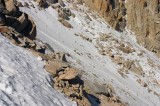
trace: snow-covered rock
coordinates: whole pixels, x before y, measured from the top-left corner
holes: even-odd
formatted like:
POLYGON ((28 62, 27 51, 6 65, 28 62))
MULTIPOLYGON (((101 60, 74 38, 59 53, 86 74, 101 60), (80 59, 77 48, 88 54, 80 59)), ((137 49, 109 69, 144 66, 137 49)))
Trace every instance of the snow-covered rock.
POLYGON ((61 94, 54 90, 51 84, 52 84, 52 79, 50 75, 48 74, 44 68, 44 63, 35 57, 30 53, 24 49, 19 47, 17 47, 12 44, 5 38, 0 34, 0 106, 76 106, 76 104, 67 99, 64 95, 61 94))

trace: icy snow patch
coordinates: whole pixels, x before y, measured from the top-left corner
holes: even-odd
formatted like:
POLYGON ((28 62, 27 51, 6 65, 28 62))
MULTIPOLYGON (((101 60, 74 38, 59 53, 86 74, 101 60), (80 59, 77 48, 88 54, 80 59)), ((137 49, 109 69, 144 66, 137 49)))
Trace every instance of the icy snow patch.
POLYGON ((77 104, 73 103, 61 94, 55 91, 51 85, 52 78, 51 77, 46 71, 44 68, 44 63, 35 57, 30 53, 22 48, 14 46, 0 34, 0 106, 77 106, 75 105, 77 104))

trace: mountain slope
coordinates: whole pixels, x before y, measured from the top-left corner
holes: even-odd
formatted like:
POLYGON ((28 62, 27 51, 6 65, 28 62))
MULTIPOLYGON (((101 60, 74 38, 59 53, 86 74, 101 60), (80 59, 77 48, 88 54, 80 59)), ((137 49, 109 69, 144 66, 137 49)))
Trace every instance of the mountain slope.
POLYGON ((70 55, 66 58, 73 66, 82 70, 82 76, 83 80, 87 80, 91 85, 87 84, 84 86, 90 86, 92 87, 91 91, 97 88, 99 90, 96 84, 103 85, 112 85, 114 88, 116 96, 117 95, 125 102, 132 106, 160 106, 159 95, 160 94, 159 87, 160 75, 159 71, 160 61, 158 57, 138 44, 133 33, 127 31, 120 33, 111 28, 104 20, 94 13, 89 10, 86 6, 78 4, 76 2, 65 0, 65 8, 69 9, 75 16, 71 16, 69 22, 73 28, 68 28, 62 25, 59 20, 58 16, 58 12, 50 6, 45 9, 39 9, 38 4, 30 0, 21 0, 23 5, 28 3, 29 7, 21 7, 20 10, 30 15, 33 19, 36 24, 37 28, 37 38, 48 44, 57 51, 62 51, 70 55))
POLYGON ((146 106, 151 106, 155 105, 155 106, 160 104, 159 99, 154 93, 149 93, 147 89, 155 89, 152 91, 159 92, 156 86, 150 82, 154 79, 159 82, 159 59, 153 54, 146 50, 142 46, 138 45, 133 34, 128 32, 120 33, 112 29, 105 21, 89 11, 85 6, 81 5, 77 5, 72 2, 66 2, 66 8, 69 8, 77 16, 74 18, 71 17, 69 21, 73 27, 73 29, 69 29, 63 26, 58 20, 58 15, 56 11, 51 7, 44 10, 39 11, 35 3, 35 8, 21 8, 21 10, 27 13, 32 16, 37 25, 38 33, 38 38, 51 45, 54 49, 63 51, 69 53, 73 58, 69 58, 72 62, 74 66, 78 67, 83 70, 90 75, 84 75, 84 79, 87 79, 93 82, 104 84, 109 84, 113 85, 116 90, 116 92, 122 99, 128 103, 133 106, 137 105, 146 106), (133 72, 129 72, 129 74, 126 74, 127 78, 121 77, 117 70, 124 66, 118 65, 108 57, 110 56, 102 56, 95 47, 98 44, 96 43, 99 38, 100 33, 109 34, 112 37, 106 42, 101 42, 102 45, 106 46, 111 49, 113 55, 118 55, 119 52, 124 59, 125 60, 131 60, 136 61, 140 65, 144 72, 146 76, 137 75, 133 72), (125 45, 129 45, 137 52, 127 54, 120 51, 116 49, 116 45, 120 45, 120 43, 124 43, 125 45), (83 34, 82 35, 92 39, 92 43, 85 40, 80 37, 75 36, 75 33, 83 34), (137 80, 141 79, 149 85, 146 88, 141 86, 137 81, 137 80), (149 64, 147 59, 150 59, 155 64, 153 67, 149 64), (142 57, 137 55, 144 51, 144 55, 142 57), (87 17, 91 17, 91 21, 87 18, 87 17), (153 76, 152 73, 156 73, 153 76), (94 76, 96 74, 97 78, 94 76), (115 41, 118 40, 118 42, 115 41))
POLYGON ((12 44, 5 38, 0 35, 0 77, 0 106, 45 106, 43 105, 52 106, 73 106, 77 105, 73 103, 67 99, 61 94, 55 91, 50 84, 51 84, 52 80, 51 76, 48 74, 44 68, 44 63, 39 60, 30 53, 29 53, 25 50, 19 47, 17 47, 12 44))

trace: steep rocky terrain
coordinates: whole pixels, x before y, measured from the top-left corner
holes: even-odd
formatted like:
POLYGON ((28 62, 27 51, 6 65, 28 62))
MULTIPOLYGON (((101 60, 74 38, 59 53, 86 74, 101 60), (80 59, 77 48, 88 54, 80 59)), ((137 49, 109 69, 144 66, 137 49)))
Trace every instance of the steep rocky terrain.
POLYGON ((127 10, 127 28, 133 31, 137 36, 137 38, 140 44, 141 44, 148 49, 153 52, 158 53, 159 56, 160 54, 160 1, 158 0, 127 0, 126 6, 127 10))
POLYGON ((159 41, 160 33, 160 1, 158 0, 85 0, 86 3, 90 8, 95 10, 99 12, 107 21, 112 27, 119 31, 125 30, 124 29, 127 25, 127 28, 135 33, 139 43, 151 51, 157 53, 159 56, 160 50, 160 45, 159 41))
POLYGON ((126 25, 126 21, 125 16, 126 15, 125 0, 86 0, 84 1, 91 9, 96 10, 101 14, 99 15, 101 15, 105 18, 110 25, 114 27, 112 28, 114 28, 119 31, 123 31, 126 25))
POLYGON ((15 5, 12 0, 8 0, 8 7, 12 15, 6 15, 6 26, 1 26, 0 30, 3 36, 9 39, 13 44, 7 43, 6 39, 0 36, 0 46, 2 49, 0 58, 1 58, 0 62, 5 64, 0 64, 0 73, 1 77, 0 86, 0 95, 5 96, 0 99, 0 105, 4 106, 10 104, 14 106, 21 105, 28 105, 41 106, 45 105, 50 106, 54 105, 57 106, 107 106, 160 106, 160 82, 159 84, 160 78, 160 60, 155 54, 147 50, 137 43, 134 33, 124 29, 127 23, 126 12, 127 3, 123 0, 108 1, 102 0, 99 2, 95 0, 89 1, 84 1, 92 8, 88 9, 82 0, 45 0, 16 0, 15 5), (90 9, 99 10, 100 14, 109 22, 109 24, 95 12, 91 11, 90 9), (120 31, 124 30, 124 32, 117 32, 116 30, 120 31), (4 68, 9 64, 9 68, 4 68), (115 27, 113 28, 109 25, 110 24, 115 27), (21 52, 25 50, 25 54, 21 52), (31 56, 27 56, 29 52, 31 56), (9 56, 7 59, 3 58, 9 56), (13 50, 17 51, 12 53, 13 50))

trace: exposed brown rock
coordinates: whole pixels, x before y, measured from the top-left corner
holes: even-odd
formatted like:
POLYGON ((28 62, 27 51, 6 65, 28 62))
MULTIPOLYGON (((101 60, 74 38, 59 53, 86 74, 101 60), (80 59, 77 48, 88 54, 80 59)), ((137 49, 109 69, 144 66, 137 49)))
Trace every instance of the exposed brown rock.
POLYGON ((5 33, 10 31, 10 29, 6 26, 0 26, 0 32, 5 33))
POLYGON ((65 73, 59 76, 59 80, 70 80, 76 78, 78 74, 75 70, 76 69, 72 69, 71 68, 64 70, 67 72, 63 72, 65 73))
POLYGON ((14 0, 5 0, 5 4, 6 8, 9 12, 9 14, 15 16, 17 11, 17 9, 14 4, 14 0))
MULTIPOLYGON (((59 61, 48 61, 45 67, 47 71, 51 73, 52 75, 56 75, 58 71, 58 69, 65 67, 68 67, 68 64, 63 63, 59 61)), ((63 78, 62 76, 62 80, 64 78, 65 80, 66 76, 64 76, 63 78)), ((68 73, 67 74, 68 76, 68 73)), ((67 78, 68 78, 68 77, 67 76, 67 78)))
POLYGON ((30 17, 26 14, 19 11, 20 14, 19 15, 15 17, 11 16, 7 16, 6 20, 6 24, 9 26, 13 27, 16 31, 20 33, 23 32, 24 35, 30 39, 33 40, 36 38, 36 26, 31 17, 30 17))
POLYGON ((101 104, 100 106, 126 106, 126 105, 120 102, 117 97, 112 97, 110 98, 102 94, 100 95, 99 96, 101 104))
POLYGON ((124 30, 125 26, 126 26, 126 22, 125 18, 126 12, 124 0, 85 0, 85 2, 90 8, 99 12, 100 14, 101 15, 108 21, 110 25, 114 27, 115 29, 121 31, 119 30, 124 30))
POLYGON ((127 25, 127 28, 134 32, 135 32, 136 36, 137 36, 138 42, 151 51, 157 53, 158 56, 160 56, 160 32, 160 1, 158 0, 84 0, 86 4, 90 7, 90 9, 98 11, 108 22, 113 28, 119 31, 122 31, 127 25), (125 3, 126 1, 126 5, 125 3), (126 16, 127 14, 127 18, 126 16))
POLYGON ((154 52, 159 54, 160 52, 160 45, 159 41, 160 35, 160 11, 158 11, 159 5, 160 5, 160 1, 158 0, 127 0, 126 6, 127 10, 127 27, 131 30, 136 33, 138 41, 145 47, 150 50, 154 52))
POLYGON ((125 61, 121 64, 123 64, 123 68, 124 68, 133 72, 139 75, 142 75, 142 77, 144 73, 142 67, 138 64, 140 63, 136 63, 135 61, 126 60, 128 61, 125 61))

